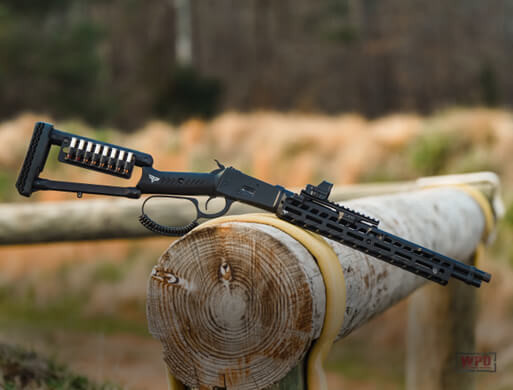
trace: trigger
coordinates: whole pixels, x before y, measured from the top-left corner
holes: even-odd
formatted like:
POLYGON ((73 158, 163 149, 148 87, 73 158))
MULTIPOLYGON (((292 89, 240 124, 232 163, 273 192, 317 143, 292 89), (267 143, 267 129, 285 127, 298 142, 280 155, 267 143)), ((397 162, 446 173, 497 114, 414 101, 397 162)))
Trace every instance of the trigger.
POLYGON ((209 196, 209 197, 206 202, 205 205, 205 210, 208 210, 208 203, 213 199, 217 197, 215 196, 209 196))

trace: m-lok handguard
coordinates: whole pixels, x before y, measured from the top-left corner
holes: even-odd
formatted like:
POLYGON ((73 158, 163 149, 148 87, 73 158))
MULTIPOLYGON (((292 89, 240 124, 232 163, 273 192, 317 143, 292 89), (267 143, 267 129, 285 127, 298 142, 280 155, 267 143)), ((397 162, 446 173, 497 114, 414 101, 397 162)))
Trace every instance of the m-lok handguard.
POLYGON ((38 122, 35 127, 28 151, 16 184, 18 191, 25 196, 30 196, 34 191, 49 190, 76 192, 79 197, 85 193, 138 198, 143 194, 156 194, 166 197, 190 200, 196 208, 196 217, 190 224, 180 227, 161 225, 151 219, 144 211, 145 204, 151 197, 145 200, 139 220, 147 228, 162 235, 179 236, 185 234, 198 225, 198 220, 202 218, 214 218, 226 214, 233 202, 238 201, 275 213, 279 218, 333 240, 444 286, 453 277, 473 286, 480 287, 482 281, 489 282, 491 278, 490 274, 379 229, 378 220, 327 200, 333 184, 324 181, 318 186, 308 185, 298 195, 280 186, 270 184, 247 175, 231 167, 225 167, 217 161, 218 167, 210 173, 172 172, 159 171, 153 168, 153 158, 148 154, 57 130, 50 124, 38 122), (60 146, 58 161, 128 179, 136 165, 142 168, 142 175, 136 187, 109 186, 48 180, 40 177, 52 145, 60 146), (214 213, 205 213, 200 210, 198 200, 185 195, 199 196, 204 195, 209 197, 205 207, 212 198, 221 197, 225 199, 224 209, 214 213))

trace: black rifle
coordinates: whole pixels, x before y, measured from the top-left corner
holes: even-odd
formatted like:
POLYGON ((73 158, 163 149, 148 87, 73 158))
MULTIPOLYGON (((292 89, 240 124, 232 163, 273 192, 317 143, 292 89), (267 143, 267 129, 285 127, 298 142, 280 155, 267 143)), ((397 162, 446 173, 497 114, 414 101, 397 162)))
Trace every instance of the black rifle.
POLYGON ((297 195, 281 186, 272 185, 247 175, 231 167, 226 168, 217 161, 218 168, 209 173, 164 172, 153 169, 153 158, 148 154, 57 130, 50 124, 38 122, 35 127, 29 148, 16 185, 21 195, 28 196, 39 190, 51 190, 76 192, 80 198, 83 193, 139 198, 143 194, 163 194, 167 197, 187 199, 195 205, 197 214, 195 220, 186 226, 178 227, 159 225, 145 214, 143 205, 140 220, 145 227, 159 234, 178 236, 185 234, 198 225, 198 219, 219 217, 227 212, 233 202, 238 201, 272 212, 282 219, 430 280, 445 286, 452 277, 479 288, 482 281, 489 282, 492 275, 379 229, 377 220, 327 200, 333 184, 324 181, 317 186, 309 185, 297 195), (136 187, 122 187, 55 181, 39 177, 52 145, 60 145, 59 161, 129 179, 135 165, 142 168, 142 176, 136 187), (209 200, 216 197, 224 197, 226 206, 219 212, 208 214, 201 211, 197 200, 183 195, 209 196, 209 200))

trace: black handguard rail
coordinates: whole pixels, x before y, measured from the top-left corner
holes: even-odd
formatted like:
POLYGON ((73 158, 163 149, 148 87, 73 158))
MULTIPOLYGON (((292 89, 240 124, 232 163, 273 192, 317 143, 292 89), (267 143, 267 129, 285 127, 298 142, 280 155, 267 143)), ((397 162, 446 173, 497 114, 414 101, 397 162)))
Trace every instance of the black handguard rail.
POLYGON ((227 213, 232 203, 236 201, 242 202, 276 214, 280 218, 305 229, 316 233, 432 281, 445 286, 452 277, 479 288, 482 282, 490 282, 491 275, 475 267, 463 263, 379 229, 379 221, 328 200, 332 184, 324 181, 318 186, 308 185, 298 195, 280 186, 270 184, 245 174, 231 167, 225 167, 217 161, 218 167, 210 173, 180 172, 165 172, 154 169, 152 155, 57 130, 51 124, 37 122, 16 186, 21 195, 30 196, 34 191, 49 190, 76 192, 79 197, 84 193, 138 198, 143 194, 156 194, 167 197, 185 199, 192 202, 196 209, 196 218, 186 226, 164 226, 152 220, 144 211, 144 206, 151 197, 144 202, 139 220, 148 229, 162 235, 177 236, 188 233, 198 225, 198 220, 218 217, 227 213), (142 175, 136 187, 121 187, 48 180, 38 176, 43 169, 52 145, 60 146, 58 161, 128 179, 136 165, 142 168, 142 175), (224 209, 209 214, 200 210, 198 200, 187 196, 207 196, 206 209, 210 200, 216 197, 223 197, 225 201, 224 209))

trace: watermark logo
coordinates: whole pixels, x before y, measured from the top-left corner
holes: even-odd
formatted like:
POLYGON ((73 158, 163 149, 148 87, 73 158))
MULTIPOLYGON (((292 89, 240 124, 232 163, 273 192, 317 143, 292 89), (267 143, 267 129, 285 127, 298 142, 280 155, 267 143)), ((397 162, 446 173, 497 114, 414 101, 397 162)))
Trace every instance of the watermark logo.
POLYGON ((457 366, 460 370, 469 371, 496 372, 496 352, 488 352, 486 353, 457 353, 457 366))

